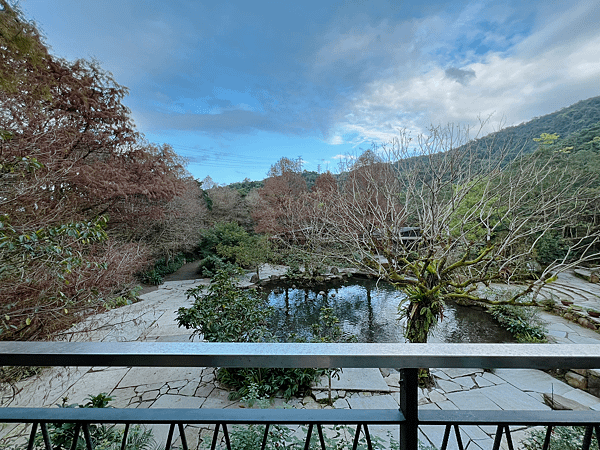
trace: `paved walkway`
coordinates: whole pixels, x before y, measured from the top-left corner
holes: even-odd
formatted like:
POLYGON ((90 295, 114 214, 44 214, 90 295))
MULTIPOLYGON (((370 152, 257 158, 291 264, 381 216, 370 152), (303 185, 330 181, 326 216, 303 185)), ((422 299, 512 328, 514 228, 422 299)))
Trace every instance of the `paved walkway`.
MULTIPOLYGON (((246 405, 228 399, 229 392, 216 382, 214 368, 178 368, 79 367, 66 369, 53 368, 12 388, 4 386, 0 393, 0 405, 15 407, 49 406, 60 404, 65 397, 68 403, 83 403, 88 395, 106 392, 115 397, 114 406, 133 408, 240 408, 246 405)), ((490 372, 479 369, 433 369, 438 385, 435 389, 421 389, 419 395, 420 409, 507 409, 548 410, 541 396, 546 392, 553 392, 587 407, 600 411, 600 399, 566 384, 541 371, 524 369, 500 369, 490 372)), ((67 340, 112 342, 123 341, 188 342, 191 332, 177 326, 175 320, 177 308, 191 305, 184 292, 191 287, 206 284, 206 280, 166 282, 157 290, 144 295, 143 301, 95 316, 62 337, 67 340)), ((344 369, 339 380, 333 379, 334 408, 398 408, 399 376, 395 369, 344 369)), ((600 334, 555 315, 543 313, 543 317, 549 324, 549 338, 558 343, 599 343, 600 334)), ((582 305, 600 304, 600 286, 572 278, 568 274, 559 278, 560 286, 567 285, 569 297, 582 305), (583 288, 585 295, 576 294, 578 285, 583 288)), ((462 427, 464 441, 469 449, 490 448, 495 427, 462 427)), ((318 401, 327 397, 326 389, 316 386, 311 397, 289 401, 289 406, 312 409, 325 407, 318 401)), ((421 432, 421 441, 439 446, 443 436, 443 426, 423 426, 421 432)), ((195 448, 203 438, 210 438, 208 429, 188 426, 186 435, 191 448, 195 448)), ((374 427, 371 433, 387 440, 389 434, 397 436, 397 427, 374 427)), ((6 426, 0 433, 0 441, 23 432, 23 427, 6 426)), ((166 442, 167 426, 154 426, 156 442, 166 442)), ((512 438, 517 441, 524 434, 522 429, 512 438)), ((275 406, 283 406, 283 399, 275 399, 275 406)), ((457 448, 451 440, 449 448, 457 448)))

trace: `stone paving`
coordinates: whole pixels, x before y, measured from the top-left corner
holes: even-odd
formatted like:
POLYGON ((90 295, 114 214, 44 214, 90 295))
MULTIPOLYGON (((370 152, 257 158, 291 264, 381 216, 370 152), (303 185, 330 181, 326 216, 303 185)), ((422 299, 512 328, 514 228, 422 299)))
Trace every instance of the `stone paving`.
MULTIPOLYGON (((115 407, 139 408, 240 408, 248 405, 227 399, 229 392, 215 380, 215 368, 76 367, 67 369, 52 368, 11 388, 4 385, 0 391, 0 406, 25 407, 57 405, 66 399, 66 404, 83 403, 88 395, 106 392, 113 396, 115 407)), ((525 369, 498 369, 491 372, 480 369, 439 369, 432 370, 438 385, 431 389, 419 389, 419 404, 421 409, 503 409, 548 410, 542 395, 551 392, 595 410, 600 410, 600 399, 554 378, 541 371, 525 369)), ((208 284, 207 280, 165 282, 159 289, 143 296, 143 301, 95 316, 61 337, 66 340, 111 342, 128 341, 188 342, 191 332, 177 326, 175 320, 177 308, 191 305, 184 292, 191 287, 208 284)), ((339 379, 332 379, 333 408, 397 409, 399 398, 399 375, 395 369, 343 369, 339 379)), ((600 334, 555 315, 542 312, 542 318, 548 322, 548 337, 555 343, 599 343, 600 334)), ((495 427, 462 426, 463 440, 468 449, 491 448, 495 427)), ((561 276, 559 282, 584 287, 585 295, 577 297, 577 289, 570 287, 570 298, 580 303, 599 302, 600 286, 561 276)), ((291 400, 288 405, 305 409, 332 408, 319 402, 327 398, 327 383, 324 379, 307 398, 291 400)), ((440 446, 444 430, 442 426, 422 426, 419 438, 428 445, 440 446)), ((210 438, 210 428, 187 426, 186 435, 190 448, 196 448, 203 439, 210 438)), ((371 432, 385 440, 398 434, 398 428, 378 426, 371 432)), ((0 432, 0 442, 23 432, 23 426, 5 426, 0 432)), ((153 427, 156 442, 166 442, 167 425, 153 427)), ((524 430, 516 428, 513 438, 517 443, 523 436, 524 430)), ((262 277, 267 277, 280 267, 262 272, 262 277)), ((283 399, 275 399, 275 407, 284 406, 283 399)), ((451 438, 448 449, 456 449, 456 444, 451 438)))

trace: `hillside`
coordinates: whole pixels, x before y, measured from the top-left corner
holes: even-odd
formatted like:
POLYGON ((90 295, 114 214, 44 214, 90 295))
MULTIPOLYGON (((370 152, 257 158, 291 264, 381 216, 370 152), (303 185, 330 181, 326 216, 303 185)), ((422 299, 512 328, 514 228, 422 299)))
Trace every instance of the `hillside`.
MULTIPOLYGON (((514 149, 513 154, 522 149, 524 154, 535 151, 538 147, 538 143, 533 140, 543 133, 555 133, 559 135, 561 140, 565 140, 575 133, 580 132, 585 129, 598 136, 600 117, 600 96, 584 100, 580 101, 570 106, 540 117, 535 118, 525 123, 503 129, 495 133, 490 134, 480 139, 479 143, 485 147, 492 144, 497 150, 506 146, 514 149)), ((579 137, 581 141, 585 140, 587 135, 579 137)))

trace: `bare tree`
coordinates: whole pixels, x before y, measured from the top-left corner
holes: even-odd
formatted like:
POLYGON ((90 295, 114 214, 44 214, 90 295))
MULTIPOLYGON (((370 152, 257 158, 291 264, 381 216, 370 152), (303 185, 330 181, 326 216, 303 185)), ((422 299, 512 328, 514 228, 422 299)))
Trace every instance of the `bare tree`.
POLYGON ((347 175, 339 189, 314 190, 310 208, 304 208, 304 233, 310 249, 320 251, 323 256, 336 257, 393 283, 407 293, 407 300, 400 311, 406 318, 406 337, 412 342, 426 342, 430 328, 443 316, 445 298, 534 305, 540 288, 556 279, 557 273, 598 255, 591 251, 598 240, 598 231, 576 222, 593 199, 588 188, 594 180, 582 177, 567 166, 564 153, 545 151, 519 157, 509 164, 506 158, 511 148, 495 149, 493 144, 484 148, 479 140, 470 140, 467 130, 449 126, 434 128, 413 140, 405 132, 390 144, 377 148, 347 167, 347 175), (538 242, 554 232, 563 234, 565 229, 578 228, 577 238, 570 240, 562 258, 554 261, 533 276, 534 258, 538 242), (520 283, 509 298, 501 300, 482 298, 481 286, 494 282, 510 283, 518 279, 520 283))

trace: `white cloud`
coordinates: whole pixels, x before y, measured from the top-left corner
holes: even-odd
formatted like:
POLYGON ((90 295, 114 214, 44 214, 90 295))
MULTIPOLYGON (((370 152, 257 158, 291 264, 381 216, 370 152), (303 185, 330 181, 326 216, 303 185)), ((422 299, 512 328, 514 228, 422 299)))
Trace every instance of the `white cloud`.
POLYGON ((587 8, 577 5, 565 15, 567 24, 560 24, 560 16, 547 20, 509 51, 497 51, 478 56, 477 61, 462 65, 459 72, 450 71, 439 62, 424 66, 422 73, 414 73, 407 77, 385 76, 371 82, 345 106, 343 118, 334 125, 335 135, 355 133, 357 141, 373 140, 388 141, 397 135, 399 126, 417 134, 426 131, 428 126, 452 122, 476 126, 479 118, 492 115, 492 120, 482 132, 495 131, 504 120, 507 125, 517 124, 543 114, 549 113, 582 99, 600 94, 600 28, 585 26, 598 21, 600 8, 587 8), (469 73, 468 82, 456 83, 456 74, 469 73), (567 32, 571 35, 566 39, 556 39, 555 32, 562 36, 567 32), (579 22, 581 33, 576 27, 579 22))
POLYGON ((340 145, 344 143, 344 141, 342 137, 338 135, 332 135, 327 141, 328 144, 333 145, 340 145))

